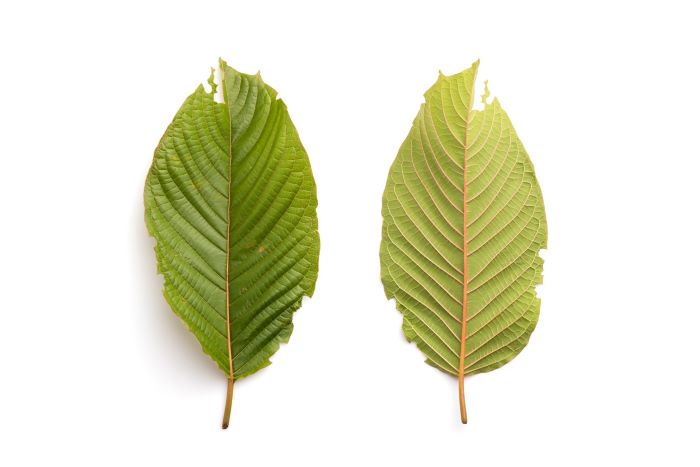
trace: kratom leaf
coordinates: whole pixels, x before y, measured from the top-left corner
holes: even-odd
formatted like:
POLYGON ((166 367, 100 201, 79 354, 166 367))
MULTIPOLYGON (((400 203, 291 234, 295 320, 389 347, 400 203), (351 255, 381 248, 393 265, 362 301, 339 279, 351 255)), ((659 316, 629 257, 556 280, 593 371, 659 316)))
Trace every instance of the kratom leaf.
POLYGON ((383 198, 383 227, 380 254, 382 279, 387 297, 395 299, 397 308, 403 315, 403 331, 408 340, 416 343, 430 365, 458 377, 461 418, 463 423, 467 422, 463 384, 464 376, 491 371, 509 362, 525 347, 538 320, 540 303, 534 287, 541 282, 543 263, 538 251, 546 247, 547 227, 542 196, 531 162, 508 117, 497 100, 487 104, 488 88, 483 93, 484 110, 473 110, 473 97, 478 61, 470 68, 453 76, 440 76, 430 89, 390 170, 383 198))
POLYGON ((186 324, 199 341, 203 349, 225 373, 229 382, 223 427, 227 427, 234 381, 252 374, 271 363, 269 359, 292 333, 292 315, 301 305, 303 296, 312 296, 318 271, 319 241, 316 212, 316 190, 309 160, 283 102, 277 98, 276 91, 264 83, 260 76, 240 73, 220 61, 224 103, 215 102, 216 85, 211 72, 211 93, 201 85, 187 98, 158 144, 145 186, 145 217, 149 232, 156 240, 156 254, 159 270, 164 276, 164 295, 173 310, 186 324))

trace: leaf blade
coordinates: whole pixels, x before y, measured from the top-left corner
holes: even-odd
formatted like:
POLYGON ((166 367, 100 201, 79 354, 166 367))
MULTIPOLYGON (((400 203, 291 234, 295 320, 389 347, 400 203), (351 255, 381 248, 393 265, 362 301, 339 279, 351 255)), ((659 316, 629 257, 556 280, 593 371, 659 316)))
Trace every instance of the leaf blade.
POLYGON ((494 370, 511 360, 525 347, 539 315, 539 301, 533 288, 541 282, 542 265, 539 250, 546 247, 546 221, 541 193, 531 162, 510 121, 496 98, 479 111, 473 109, 473 91, 478 61, 468 69, 451 77, 440 74, 436 83, 428 90, 410 131, 390 169, 382 204, 383 225, 380 252, 381 276, 387 298, 394 299, 404 318, 403 334, 425 354, 427 363, 456 377, 494 370))
POLYGON ((201 85, 183 102, 156 149, 144 192, 146 222, 149 233, 155 238, 158 269, 164 276, 164 295, 173 310, 195 335, 204 350, 230 379, 241 379, 267 366, 281 343, 287 342, 292 331, 292 315, 301 305, 303 296, 312 296, 318 272, 319 239, 316 212, 316 189, 309 161, 286 107, 273 88, 264 83, 259 75, 245 75, 230 67, 222 60, 220 64, 225 102, 217 103, 214 98, 216 87, 211 76, 212 92, 207 92, 201 85))

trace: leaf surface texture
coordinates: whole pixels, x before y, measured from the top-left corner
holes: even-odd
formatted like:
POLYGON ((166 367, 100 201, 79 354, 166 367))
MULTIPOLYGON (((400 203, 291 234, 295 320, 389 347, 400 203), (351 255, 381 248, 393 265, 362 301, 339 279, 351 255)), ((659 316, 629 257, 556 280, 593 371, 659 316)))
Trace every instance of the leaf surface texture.
POLYGON ((158 144, 145 186, 145 217, 149 232, 155 238, 158 267, 164 278, 164 295, 173 310, 186 324, 202 345, 203 349, 232 380, 243 378, 270 364, 269 359, 292 333, 292 315, 301 305, 303 296, 312 296, 318 271, 319 241, 316 212, 316 190, 309 160, 286 108, 274 89, 264 83, 260 76, 240 73, 221 61, 220 65, 224 98, 223 104, 215 101, 216 86, 211 75, 211 93, 201 85, 186 99, 158 144))
POLYGON ((540 301, 534 287, 541 282, 543 263, 538 251, 546 247, 547 227, 542 196, 531 162, 509 119, 497 99, 485 104, 483 111, 472 109, 477 62, 471 68, 452 76, 440 75, 436 83, 428 90, 410 131, 390 169, 382 204, 383 226, 380 254, 382 279, 387 297, 395 299, 398 310, 403 314, 403 331, 408 340, 416 343, 430 365, 452 375, 459 375, 461 365, 465 376, 490 371, 508 363, 524 348, 538 320, 540 301), (466 340, 462 341, 462 328, 465 315, 466 340), (465 358, 460 358, 463 343, 465 358))

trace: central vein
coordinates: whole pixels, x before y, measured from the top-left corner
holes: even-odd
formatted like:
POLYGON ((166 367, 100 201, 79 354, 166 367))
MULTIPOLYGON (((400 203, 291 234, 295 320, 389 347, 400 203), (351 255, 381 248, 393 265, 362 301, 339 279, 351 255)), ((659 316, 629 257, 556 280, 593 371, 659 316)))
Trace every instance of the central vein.
POLYGON ((227 108, 227 113, 229 120, 228 168, 227 209, 226 236, 225 296, 226 312, 227 348, 229 363, 229 372, 225 410, 222 424, 222 428, 227 429, 229 422, 232 400, 234 375, 233 362, 231 331, 230 296, 230 280, 231 218, 232 190, 232 164, 233 160, 232 153, 232 144, 233 133, 231 126, 231 113, 228 104, 224 67, 220 66, 224 96, 224 104, 227 108))
POLYGON ((467 424, 467 417, 464 393, 464 369, 466 349, 467 327, 468 263, 467 226, 467 158, 469 109, 467 109, 467 114, 465 118, 465 131, 464 154, 463 161, 464 165, 463 174, 463 286, 462 309, 462 319, 459 364, 458 372, 459 388, 460 412, 462 423, 467 424))

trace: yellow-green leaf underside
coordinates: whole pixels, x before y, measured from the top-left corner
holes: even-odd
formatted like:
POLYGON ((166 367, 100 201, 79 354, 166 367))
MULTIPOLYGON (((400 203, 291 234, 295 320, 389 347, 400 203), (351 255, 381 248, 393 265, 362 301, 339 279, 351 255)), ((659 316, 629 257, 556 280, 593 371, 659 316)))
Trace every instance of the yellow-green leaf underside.
POLYGON ((495 369, 510 361, 524 348, 538 320, 540 302, 534 288, 541 281, 543 263, 538 251, 546 247, 547 229, 542 195, 531 162, 508 117, 496 98, 479 111, 473 109, 473 94, 478 61, 469 69, 452 76, 441 76, 425 95, 425 100, 390 170, 383 198, 383 228, 380 254, 382 279, 387 297, 395 299, 397 307, 403 315, 403 331, 408 340, 416 343, 430 364, 449 374, 474 374, 495 369), (464 323, 467 339, 461 340, 464 323))
POLYGON ((247 376, 270 364, 269 358, 292 333, 292 313, 299 308, 303 297, 312 295, 318 271, 319 240, 316 212, 316 190, 308 158, 285 106, 274 90, 263 82, 260 76, 240 73, 221 61, 221 68, 224 103, 215 102, 216 85, 211 77, 212 92, 207 92, 201 84, 186 100, 167 129, 156 149, 145 187, 146 224, 155 241, 159 271, 165 276, 164 295, 173 310, 186 324, 210 356, 231 380, 247 376))

